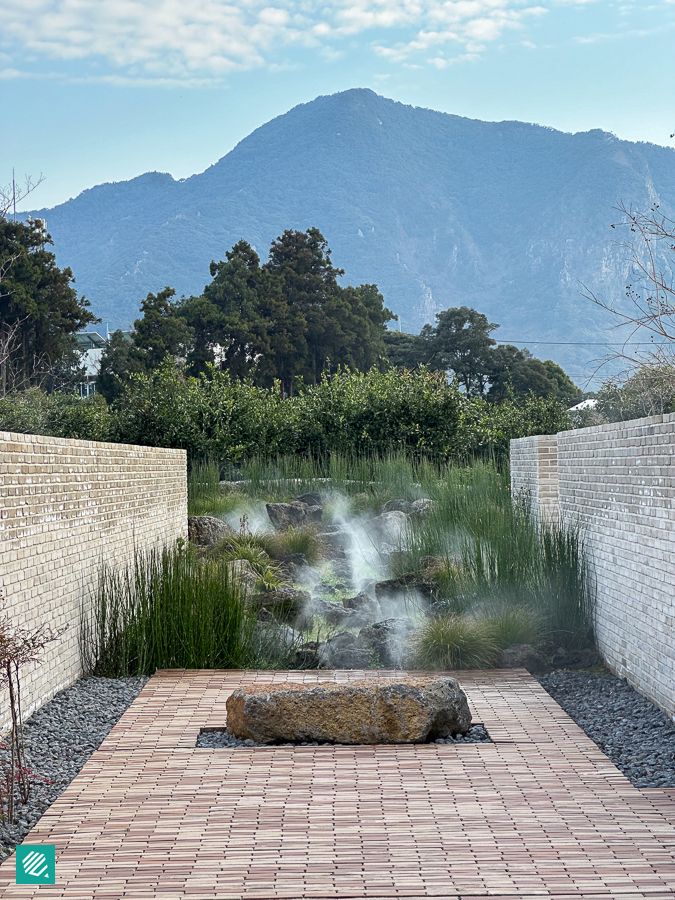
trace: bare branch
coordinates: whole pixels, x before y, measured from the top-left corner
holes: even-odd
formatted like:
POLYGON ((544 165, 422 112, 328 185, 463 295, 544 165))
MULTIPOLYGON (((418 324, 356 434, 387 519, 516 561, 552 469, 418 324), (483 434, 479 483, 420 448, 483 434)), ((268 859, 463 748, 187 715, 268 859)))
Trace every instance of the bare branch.
POLYGON ((17 185, 13 178, 11 183, 5 186, 0 186, 0 218, 5 218, 10 210, 14 209, 45 180, 41 173, 35 181, 29 174, 24 177, 23 185, 17 185))
POLYGON ((619 320, 614 328, 627 328, 621 350, 610 355, 607 360, 624 360, 632 366, 675 366, 675 256, 672 265, 665 263, 667 253, 675 253, 675 222, 659 212, 659 205, 654 205, 647 214, 621 204, 615 209, 622 214, 622 221, 610 227, 629 228, 633 239, 620 244, 625 249, 631 264, 631 282, 626 287, 625 295, 630 302, 628 307, 620 307, 615 300, 605 301, 582 283, 584 297, 612 314, 619 320), (649 336, 648 349, 637 351, 632 350, 633 339, 649 336))

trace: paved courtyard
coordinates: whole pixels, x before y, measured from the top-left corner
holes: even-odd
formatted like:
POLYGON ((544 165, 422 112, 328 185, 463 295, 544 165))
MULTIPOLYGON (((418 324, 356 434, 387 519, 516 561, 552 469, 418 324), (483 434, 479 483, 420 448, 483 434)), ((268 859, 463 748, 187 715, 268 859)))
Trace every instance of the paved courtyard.
MULTIPOLYGON (((675 791, 635 789, 525 670, 456 673, 471 702, 474 721, 486 725, 492 744, 224 749, 199 749, 194 745, 201 728, 225 724, 225 699, 238 685, 274 681, 345 681, 363 678, 365 672, 168 671, 156 673, 78 776, 29 834, 26 843, 56 845, 56 886, 16 886, 13 856, 0 867, 0 898, 48 898, 162 900, 221 898, 343 900, 350 898, 511 898, 574 900, 600 898, 671 900, 675 895, 675 791)), ((367 676, 382 679, 402 676, 400 672, 371 671, 367 676)))

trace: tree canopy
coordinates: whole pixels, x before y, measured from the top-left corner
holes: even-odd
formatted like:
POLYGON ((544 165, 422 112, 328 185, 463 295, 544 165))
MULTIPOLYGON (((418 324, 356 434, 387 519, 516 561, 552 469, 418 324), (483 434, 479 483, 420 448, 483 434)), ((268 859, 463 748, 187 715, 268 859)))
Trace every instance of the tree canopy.
POLYGON ((153 372, 166 355, 186 357, 191 375, 203 374, 211 366, 238 379, 248 378, 257 386, 270 387, 278 380, 283 393, 292 396, 297 384, 318 384, 325 373, 334 373, 342 367, 362 371, 386 365, 385 325, 393 318, 375 284, 341 287, 337 280, 345 273, 333 265, 327 241, 316 227, 303 232, 287 230, 271 244, 268 261, 263 265, 256 251, 243 239, 226 252, 224 260, 211 262, 212 279, 201 295, 172 301, 173 292, 169 287, 156 296, 150 294, 142 306, 143 315, 134 325, 131 348, 118 339, 106 351, 97 387, 111 400, 119 390, 110 379, 124 380, 124 365, 132 372, 153 372))
POLYGON ((88 300, 78 296, 73 286, 74 279, 70 268, 58 269, 54 254, 46 247, 53 243, 41 221, 15 222, 0 216, 0 392, 3 396, 8 390, 39 386, 52 390, 70 382, 80 374, 80 359, 75 336, 79 330, 99 320, 90 312, 88 300))
POLYGON ((418 336, 388 332, 385 338, 390 364, 400 368, 413 368, 425 366, 434 371, 441 371, 454 378, 467 395, 487 399, 492 402, 501 402, 508 397, 524 397, 532 394, 538 397, 550 397, 569 405, 580 395, 580 391, 560 366, 550 360, 543 362, 535 358, 525 349, 520 349, 512 345, 499 345, 491 335, 500 326, 489 322, 486 316, 469 307, 447 309, 437 314, 435 326, 427 324, 418 336))

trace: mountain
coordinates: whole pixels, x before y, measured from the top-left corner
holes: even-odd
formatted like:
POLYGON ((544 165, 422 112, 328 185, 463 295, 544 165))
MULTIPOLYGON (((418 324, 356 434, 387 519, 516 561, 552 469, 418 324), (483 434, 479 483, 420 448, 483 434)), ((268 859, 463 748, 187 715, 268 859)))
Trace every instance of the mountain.
MULTIPOLYGON (((649 144, 626 142, 600 130, 571 134, 521 122, 484 122, 405 105, 357 88, 303 104, 257 129, 205 172, 177 182, 169 174, 149 173, 127 182, 98 185, 56 208, 31 211, 46 220, 60 265, 72 267, 78 287, 110 328, 128 325, 135 318, 142 298, 168 284, 183 294, 199 294, 209 279, 209 262, 221 259, 236 241, 245 237, 265 259, 271 241, 287 228, 319 227, 333 250, 333 263, 347 270, 343 283, 377 283, 391 309, 400 314, 403 331, 416 331, 442 308, 471 305, 502 326, 495 336, 516 342, 534 339, 573 343, 606 340, 613 319, 581 296, 581 282, 608 299, 623 296, 628 275, 627 254, 609 225, 620 218, 613 208, 621 201, 646 211, 656 200, 665 214, 675 214, 675 150, 649 144)), ((603 348, 531 346, 536 356, 553 358, 576 373, 603 348)))

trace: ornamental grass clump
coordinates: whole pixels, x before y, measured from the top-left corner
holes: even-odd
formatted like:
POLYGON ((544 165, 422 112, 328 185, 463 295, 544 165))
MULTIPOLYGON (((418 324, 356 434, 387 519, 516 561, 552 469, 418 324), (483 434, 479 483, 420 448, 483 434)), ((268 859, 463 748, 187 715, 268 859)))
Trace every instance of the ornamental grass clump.
POLYGON ((417 669, 478 669, 493 666, 500 648, 495 638, 493 630, 485 619, 450 614, 433 619, 427 619, 416 633, 413 642, 414 664, 417 669))

